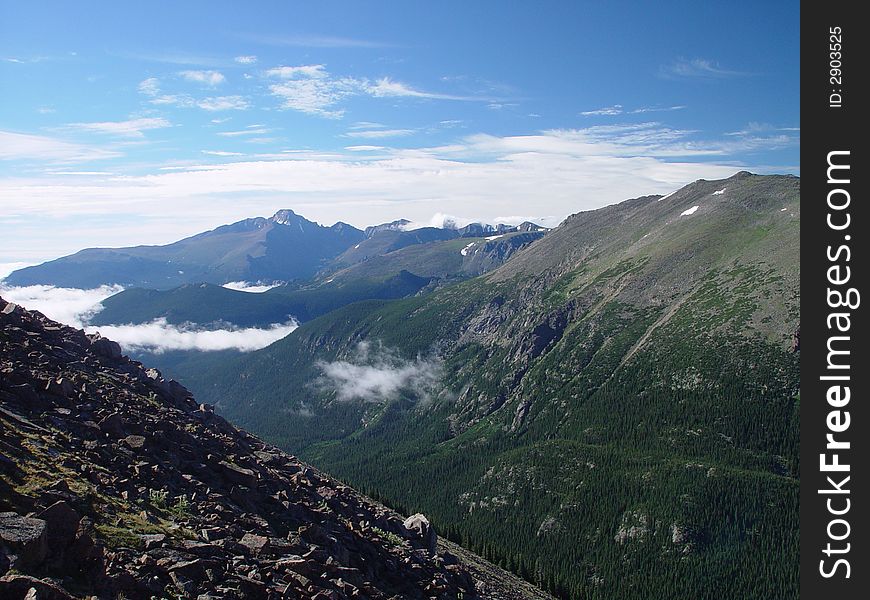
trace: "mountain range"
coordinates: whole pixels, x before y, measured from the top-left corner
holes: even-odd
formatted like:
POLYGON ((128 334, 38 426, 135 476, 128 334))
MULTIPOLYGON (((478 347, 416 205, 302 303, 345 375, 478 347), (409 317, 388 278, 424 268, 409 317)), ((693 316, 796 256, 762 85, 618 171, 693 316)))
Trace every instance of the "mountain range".
MULTIPOLYGON (((739 173, 725 180, 695 182, 667 196, 646 196, 571 216, 551 231, 529 224, 514 228, 426 228, 410 231, 402 220, 363 231, 341 228, 346 246, 321 252, 288 284, 257 295, 220 288, 227 281, 271 278, 230 275, 129 289, 106 301, 93 323, 145 323, 158 317, 173 322, 264 324, 294 315, 302 325, 286 338, 256 352, 163 357, 160 366, 229 420, 402 512, 423 511, 445 536, 563 599, 713 597, 793 598, 798 596, 798 486, 800 178, 739 173)), ((59 285, 47 264, 10 275, 7 283, 39 281, 59 285)))
POLYGON ((165 246, 141 246, 125 248, 91 248, 38 265, 16 270, 5 279, 6 285, 21 286, 44 284, 85 289, 106 285, 155 289, 170 289, 187 283, 272 282, 305 281, 321 270, 350 264, 412 245, 458 238, 500 235, 513 231, 540 232, 545 229, 530 223, 524 223, 519 227, 473 223, 464 227, 426 228, 410 231, 402 230, 410 222, 403 220, 369 228, 364 232, 341 221, 327 228, 286 209, 277 211, 271 218, 250 218, 189 237, 165 246))
POLYGON ((285 339, 259 351, 178 372, 197 393, 215 403, 222 414, 347 481, 401 506, 422 506, 451 537, 563 598, 662 598, 685 597, 796 597, 798 537, 799 243, 800 179, 788 176, 757 176, 742 172, 727 180, 696 182, 666 197, 648 196, 573 216, 487 274, 405 299, 355 302, 309 321, 285 339))

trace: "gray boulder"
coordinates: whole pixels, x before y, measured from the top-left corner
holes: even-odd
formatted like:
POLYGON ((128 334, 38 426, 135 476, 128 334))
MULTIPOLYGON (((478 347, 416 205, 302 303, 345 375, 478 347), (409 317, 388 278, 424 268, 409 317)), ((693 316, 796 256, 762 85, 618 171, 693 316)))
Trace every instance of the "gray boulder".
POLYGON ((406 537, 422 542, 422 546, 428 550, 433 554, 436 552, 437 538, 434 528, 428 520, 426 516, 421 513, 417 513, 409 517, 402 523, 406 531, 406 537))
POLYGON ((38 566, 43 563, 48 553, 47 532, 46 520, 24 517, 14 512, 2 512, 0 516, 0 541, 19 557, 16 566, 25 568, 38 566))

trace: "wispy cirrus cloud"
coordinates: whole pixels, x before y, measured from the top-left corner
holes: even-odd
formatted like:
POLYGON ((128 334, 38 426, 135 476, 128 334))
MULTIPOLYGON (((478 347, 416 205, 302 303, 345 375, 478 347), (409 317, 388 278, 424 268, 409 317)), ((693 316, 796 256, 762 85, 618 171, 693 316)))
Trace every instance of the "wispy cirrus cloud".
POLYGON ((264 73, 269 77, 274 77, 282 79, 307 78, 313 78, 318 79, 327 78, 329 75, 323 64, 316 64, 314 65, 288 66, 281 66, 268 69, 264 73))
POLYGON ((728 132, 724 135, 735 137, 745 137, 756 136, 762 134, 769 134, 773 132, 779 132, 787 134, 795 135, 800 132, 800 127, 781 127, 772 125, 768 123, 754 122, 749 122, 743 129, 731 132, 728 132))
POLYGON ((202 84, 211 87, 215 87, 226 82, 226 79, 224 75, 218 71, 212 70, 186 70, 178 73, 180 77, 188 81, 202 84))
MULTIPOLYGON (((165 94, 162 89, 160 80, 153 77, 141 81, 138 86, 138 92, 150 98, 149 103, 159 106, 175 106, 185 108, 192 108, 196 107, 211 112, 230 110, 246 110, 251 107, 248 99, 239 95, 216 96, 203 98, 196 98, 187 93, 175 94, 165 94)), ((180 74, 192 81, 198 81, 212 87, 223 81, 223 75, 215 71, 185 71, 180 74), (184 73, 193 75, 185 76, 184 73)))
POLYGON ((667 112, 685 109, 686 105, 675 105, 662 107, 658 106, 645 106, 633 109, 626 109, 623 105, 615 104, 610 106, 592 110, 583 111, 579 114, 582 116, 617 116, 627 114, 631 115, 638 114, 642 114, 658 112, 667 112))
POLYGON ((150 77, 142 81, 138 85, 138 91, 143 94, 149 96, 157 96, 160 92, 160 80, 154 77, 150 77))
POLYGON ((373 82, 365 84, 365 91, 369 94, 376 97, 409 97, 414 98, 465 101, 492 102, 492 98, 473 96, 454 95, 450 94, 430 92, 416 89, 406 84, 384 77, 373 82))
POLYGON ((242 39, 266 45, 275 46, 319 48, 357 48, 361 49, 368 48, 382 48, 393 47, 394 44, 379 41, 326 35, 297 34, 275 35, 242 33, 237 36, 242 39))
POLYGON ((335 108, 336 104, 343 99, 358 94, 361 88, 361 81, 350 77, 332 77, 325 69, 324 65, 303 65, 301 66, 281 66, 266 71, 267 77, 281 79, 279 83, 270 84, 269 89, 271 94, 280 100, 282 108, 328 118, 341 118, 344 114, 345 110, 335 108))
POLYGON ((123 156, 118 151, 71 142, 48 136, 25 134, 0 130, 0 160, 11 160, 34 159, 65 163, 87 162, 97 160, 103 160, 123 156))
POLYGON ((249 65, 257 63, 258 57, 254 55, 243 55, 241 56, 237 56, 234 58, 235 62, 241 64, 245 65, 249 65))
POLYGON ((641 114, 657 112, 667 112, 681 110, 685 109, 687 105, 671 105, 673 106, 657 107, 642 107, 631 110, 628 114, 641 114))
POLYGON ((250 104, 246 98, 237 95, 231 96, 222 96, 205 98, 196 102, 197 107, 210 112, 229 110, 246 110, 250 108, 250 104))
POLYGON ((683 58, 679 58, 661 67, 659 71, 660 76, 671 79, 684 78, 709 79, 720 79, 746 76, 750 73, 725 68, 721 66, 715 61, 703 58, 695 58, 689 59, 683 58))
POLYGON ((371 129, 367 130, 351 130, 342 135, 349 138, 374 139, 378 139, 394 137, 403 137, 415 133, 415 130, 411 129, 371 129))
POLYGON ((217 132, 217 135, 224 137, 238 137, 247 136, 264 135, 272 132, 272 129, 260 126, 254 126, 239 130, 217 132))
POLYGON ((166 128, 173 126, 167 119, 160 117, 148 117, 118 121, 88 122, 66 124, 65 128, 71 130, 97 133, 129 138, 145 138, 144 132, 150 130, 166 128))
POLYGON ((279 66, 264 71, 265 77, 281 80, 269 86, 270 93, 281 100, 282 108, 289 109, 328 118, 342 118, 345 113, 344 109, 335 107, 339 102, 353 96, 369 96, 379 98, 408 98, 442 100, 491 102, 491 98, 440 93, 421 90, 386 77, 374 81, 352 77, 340 77, 332 75, 323 64, 279 66))
POLYGON ((243 156, 246 154, 242 153, 229 151, 209 150, 202 150, 201 152, 206 155, 212 156, 225 157, 230 157, 243 156))
POLYGON ((584 111, 580 113, 583 116, 610 116, 623 114, 624 110, 622 105, 617 104, 610 106, 592 110, 584 111))

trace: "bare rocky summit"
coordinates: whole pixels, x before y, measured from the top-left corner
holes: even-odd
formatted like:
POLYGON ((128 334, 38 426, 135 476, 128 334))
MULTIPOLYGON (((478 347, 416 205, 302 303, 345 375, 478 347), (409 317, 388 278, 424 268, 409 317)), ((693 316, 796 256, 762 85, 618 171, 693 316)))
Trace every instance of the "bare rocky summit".
POLYGON ((207 405, 197 403, 183 386, 123 356, 117 343, 63 325, 0 299, 0 598, 65 599, 75 597, 118 598, 293 598, 317 600, 362 599, 497 599, 549 598, 532 587, 465 551, 439 540, 423 514, 406 519, 289 455, 230 425, 207 405))

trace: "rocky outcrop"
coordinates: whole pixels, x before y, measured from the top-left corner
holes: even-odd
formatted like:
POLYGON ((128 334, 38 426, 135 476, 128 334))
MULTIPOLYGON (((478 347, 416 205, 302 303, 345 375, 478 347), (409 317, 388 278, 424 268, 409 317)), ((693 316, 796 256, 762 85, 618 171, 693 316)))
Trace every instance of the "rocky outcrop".
POLYGON ((409 517, 402 523, 407 533, 407 537, 420 543, 433 554, 436 552, 437 542, 437 536, 434 529, 427 518, 420 512, 409 517))
POLYGON ((434 529, 422 513, 406 519, 283 452, 230 425, 209 406, 197 403, 186 389, 122 355, 114 342, 51 322, 43 316, 0 300, 0 595, 4 598, 67 598, 84 594, 105 598, 290 598, 329 600, 349 598, 394 599, 517 598, 490 582, 482 587, 458 559, 438 545, 434 529))

